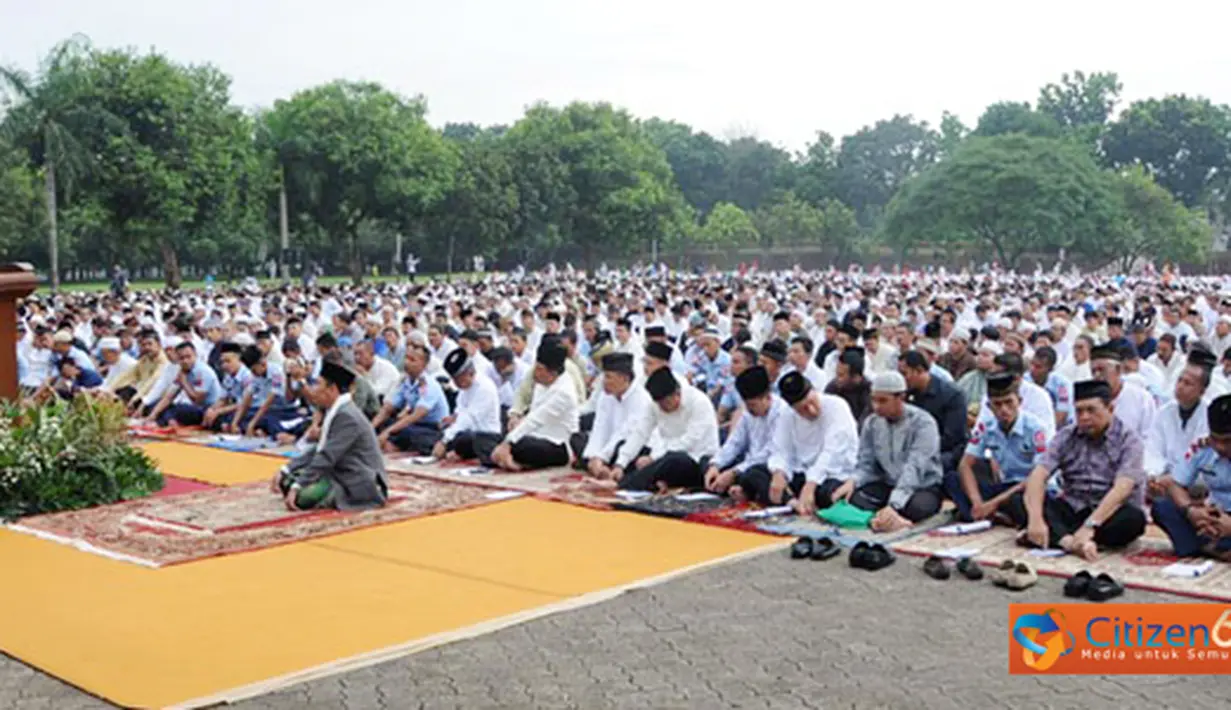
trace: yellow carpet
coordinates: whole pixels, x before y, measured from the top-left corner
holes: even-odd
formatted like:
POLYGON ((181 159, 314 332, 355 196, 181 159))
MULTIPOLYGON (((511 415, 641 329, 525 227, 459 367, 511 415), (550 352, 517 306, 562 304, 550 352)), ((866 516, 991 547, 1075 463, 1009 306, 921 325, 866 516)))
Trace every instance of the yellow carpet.
POLYGON ((577 594, 594 593, 579 601, 600 601, 604 590, 782 543, 757 535, 642 516, 594 511, 553 503, 524 499, 260 551, 153 570, 110 560, 9 531, 0 531, 0 555, 6 574, 0 589, 0 650, 89 691, 125 706, 151 707, 241 697, 279 686, 288 676, 347 659, 358 665, 416 650, 487 621, 483 631, 498 627, 500 618, 573 603, 577 594))
POLYGON ((202 445, 173 442, 150 442, 139 445, 141 449, 154 459, 161 472, 217 485, 230 485, 270 479, 286 460, 270 456, 228 451, 202 445))

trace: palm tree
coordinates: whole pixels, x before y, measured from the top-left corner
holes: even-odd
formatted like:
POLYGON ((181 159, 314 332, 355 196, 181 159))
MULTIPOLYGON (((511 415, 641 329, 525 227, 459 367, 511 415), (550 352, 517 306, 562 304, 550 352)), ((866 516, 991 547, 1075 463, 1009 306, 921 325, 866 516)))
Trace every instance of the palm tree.
POLYGON ((19 68, 0 66, 0 89, 4 90, 4 104, 8 109, 0 126, 0 133, 14 144, 28 146, 35 165, 42 166, 45 184, 51 288, 55 291, 59 286, 59 255, 57 225, 57 179, 62 183, 60 187, 67 190, 75 180, 84 175, 92 161, 83 139, 92 124, 119 122, 117 117, 100 115, 100 109, 87 107, 81 100, 88 78, 82 67, 92 51, 88 38, 77 35, 55 47, 44 60, 37 74, 33 76, 19 68))

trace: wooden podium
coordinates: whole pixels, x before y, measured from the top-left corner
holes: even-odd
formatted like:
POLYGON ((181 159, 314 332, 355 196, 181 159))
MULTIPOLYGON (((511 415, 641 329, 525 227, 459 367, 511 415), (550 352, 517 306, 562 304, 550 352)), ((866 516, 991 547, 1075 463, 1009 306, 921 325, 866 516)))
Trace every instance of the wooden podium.
POLYGON ((17 300, 31 294, 39 284, 31 265, 23 263, 0 264, 0 399, 15 400, 19 395, 17 356, 16 348, 17 300))

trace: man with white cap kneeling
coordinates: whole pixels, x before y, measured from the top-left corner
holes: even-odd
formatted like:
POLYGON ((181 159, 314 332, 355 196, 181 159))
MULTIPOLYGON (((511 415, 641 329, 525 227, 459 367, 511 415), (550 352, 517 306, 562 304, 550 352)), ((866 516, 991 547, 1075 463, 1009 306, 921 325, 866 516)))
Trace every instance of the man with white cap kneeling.
POLYGON ((651 374, 646 383, 646 388, 657 405, 651 409, 652 414, 624 444, 612 474, 622 489, 656 491, 679 487, 698 488, 704 486, 704 474, 710 461, 719 451, 717 420, 713 405, 705 394, 690 385, 681 386, 675 375, 665 367, 651 374), (636 459, 636 471, 623 472, 655 431, 659 438, 651 443, 651 454, 636 459))
POLYGON ((98 346, 101 362, 99 370, 104 379, 103 388, 110 392, 116 392, 115 383, 120 382, 122 377, 138 364, 136 359, 121 350, 120 338, 113 336, 105 336, 98 341, 98 346))
POLYGON ((447 425, 440 441, 435 444, 432 453, 438 459, 461 460, 477 459, 484 465, 491 464, 491 454, 499 444, 502 436, 500 396, 495 384, 488 377, 479 375, 472 360, 463 348, 456 348, 445 359, 444 368, 452 378, 459 391, 454 413, 446 418, 447 425))
POLYGON ((499 467, 513 471, 569 465, 571 457, 568 444, 571 436, 579 430, 579 405, 577 392, 571 379, 566 373, 567 351, 557 336, 545 336, 538 348, 533 375, 534 387, 529 410, 492 453, 490 460, 499 467))
POLYGON ((324 412, 319 439, 314 448, 294 459, 275 475, 272 487, 283 496, 287 507, 293 510, 327 508, 347 510, 382 506, 386 501, 388 493, 387 476, 375 429, 366 417, 352 402, 349 392, 357 375, 341 364, 324 361, 317 382, 305 387, 305 394, 312 404, 324 412))
POLYGON ((872 384, 873 414, 865 423, 861 436, 855 474, 832 493, 832 500, 848 499, 855 507, 877 512, 870 524, 876 532, 889 532, 904 529, 935 514, 940 509, 943 474, 940 459, 940 437, 935 419, 925 411, 906 402, 906 381, 897 371, 878 374, 872 384))

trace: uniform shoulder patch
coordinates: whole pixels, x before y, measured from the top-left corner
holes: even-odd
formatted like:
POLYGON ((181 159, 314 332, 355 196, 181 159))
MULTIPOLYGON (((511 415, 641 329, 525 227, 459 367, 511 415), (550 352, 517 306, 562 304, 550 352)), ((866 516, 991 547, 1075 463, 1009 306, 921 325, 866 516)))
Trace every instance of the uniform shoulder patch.
POLYGON ((1041 453, 1046 452, 1046 436, 1044 431, 1040 429, 1034 433, 1034 443, 1036 452, 1041 453))
POLYGON ((983 436, 986 432, 986 427, 983 421, 979 421, 974 428, 969 439, 969 444, 974 445, 978 445, 981 441, 983 436))

